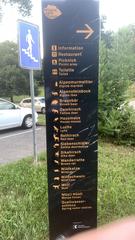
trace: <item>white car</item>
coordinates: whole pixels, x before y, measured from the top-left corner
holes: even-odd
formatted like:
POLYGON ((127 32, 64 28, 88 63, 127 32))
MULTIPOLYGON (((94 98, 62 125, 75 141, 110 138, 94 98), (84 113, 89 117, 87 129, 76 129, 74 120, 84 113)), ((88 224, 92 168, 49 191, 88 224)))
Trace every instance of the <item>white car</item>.
MULTIPOLYGON (((35 110, 38 112, 45 113, 45 98, 43 97, 36 97, 34 98, 35 104, 35 110)), ((31 98, 25 98, 27 99, 23 99, 20 103, 19 105, 23 107, 27 107, 31 108, 31 98)))
MULTIPOLYGON (((32 110, 29 108, 23 108, 17 105, 6 100, 0 98, 0 130, 2 130, 16 127, 31 128, 33 124, 32 119, 32 110)), ((35 115, 36 121, 37 123, 38 116, 36 112, 35 115)))

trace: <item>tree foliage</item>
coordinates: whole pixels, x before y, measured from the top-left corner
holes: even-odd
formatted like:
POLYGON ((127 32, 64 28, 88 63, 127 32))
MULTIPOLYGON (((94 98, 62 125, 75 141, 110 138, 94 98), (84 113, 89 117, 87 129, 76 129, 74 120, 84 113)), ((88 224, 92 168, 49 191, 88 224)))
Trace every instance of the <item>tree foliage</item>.
POLYGON ((8 4, 8 3, 12 5, 17 4, 19 11, 23 16, 30 15, 30 14, 32 7, 32 1, 30 0, 2 0, 2 3, 7 4, 8 4))
POLYGON ((18 55, 17 44, 7 41, 6 42, 0 43, 0 60, 1 58, 0 65, 0 97, 10 97, 13 102, 13 96, 16 95, 20 95, 27 94, 29 95, 30 90, 29 81, 29 75, 27 70, 24 70, 18 67, 18 55))
POLYGON ((125 94, 130 83, 135 80, 135 53, 134 49, 135 45, 134 42, 135 34, 131 26, 130 27, 121 29, 118 33, 113 34, 113 37, 111 36, 112 39, 111 44, 113 46, 109 47, 107 46, 105 40, 101 40, 100 51, 100 93, 101 93, 99 97, 100 101, 100 103, 105 111, 110 111, 115 108, 115 109, 119 107, 125 99, 126 98, 125 94))
POLYGON ((119 114, 118 112, 121 105, 126 99, 126 93, 129 86, 135 79, 135 70, 134 65, 135 67, 135 41, 134 43, 135 35, 134 26, 129 26, 119 30, 119 31, 115 33, 111 32, 106 32, 108 33, 103 32, 102 38, 100 46, 100 72, 99 95, 99 121, 100 119, 99 129, 105 129, 109 131, 109 126, 114 126, 114 116, 119 114))

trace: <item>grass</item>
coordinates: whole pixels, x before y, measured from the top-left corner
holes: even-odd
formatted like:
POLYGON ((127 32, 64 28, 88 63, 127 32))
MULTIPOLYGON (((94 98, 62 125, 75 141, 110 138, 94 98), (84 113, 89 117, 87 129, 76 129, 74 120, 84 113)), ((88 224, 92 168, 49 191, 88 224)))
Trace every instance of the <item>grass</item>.
MULTIPOLYGON (((23 160, 15 164, 11 164, 0 168, 0 196, 1 194, 0 203, 0 240, 28 240, 47 239, 48 226, 47 213, 47 174, 46 170, 45 161, 41 161, 40 166, 35 167, 32 162, 31 159, 23 160)), ((39 160, 43 160, 43 157, 39 160)))
MULTIPOLYGON (((0 239, 3 240, 47 240, 48 238, 47 197, 47 176, 46 163, 44 160, 44 153, 40 157, 40 163, 38 166, 34 166, 31 159, 22 160, 14 164, 6 165, 0 167, 0 215, 1 213, 0 222, 0 239)), ((134 202, 135 196, 135 183, 134 179, 135 167, 135 148, 119 146, 113 145, 113 144, 100 141, 99 150, 99 183, 98 187, 99 191, 98 198, 98 224, 101 225, 127 215, 135 214, 135 206, 134 202)))
POLYGON ((98 185, 99 190, 98 199, 98 215, 99 225, 104 224, 119 218, 130 215, 135 214, 135 205, 134 201, 135 197, 135 181, 134 177, 135 171, 135 148, 131 147, 112 145, 114 144, 101 142, 99 148, 99 187, 98 185))
POLYGON ((41 125, 39 126, 44 125, 42 126, 46 125, 46 119, 44 114, 38 114, 38 125, 41 125))
POLYGON ((39 96, 44 96, 45 95, 44 88, 45 87, 41 86, 39 88, 39 96))

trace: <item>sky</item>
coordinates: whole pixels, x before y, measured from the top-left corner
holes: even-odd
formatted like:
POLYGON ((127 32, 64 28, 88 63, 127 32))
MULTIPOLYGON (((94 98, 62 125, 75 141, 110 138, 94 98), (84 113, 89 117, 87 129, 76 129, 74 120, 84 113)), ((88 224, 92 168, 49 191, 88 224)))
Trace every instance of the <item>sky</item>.
POLYGON ((108 16, 107 17, 107 22, 106 27, 107 29, 116 31, 117 30, 121 27, 126 26, 130 24, 135 24, 135 0, 100 0, 100 14, 108 16))
POLYGON ((41 11, 41 1, 39 0, 32 0, 33 2, 33 7, 32 12, 30 17, 25 17, 25 18, 20 15, 17 10, 17 7, 12 7, 9 5, 8 5, 5 7, 3 7, 3 14, 2 23, 0 23, 0 42, 2 42, 6 40, 8 40, 12 41, 17 42, 17 20, 20 19, 33 23, 40 26, 40 31, 42 31, 41 20, 42 22, 41 11))
MULTIPOLYGON (((100 0, 100 15, 105 15, 107 16, 107 20, 106 29, 115 31, 119 28, 123 26, 125 26, 129 24, 135 24, 135 0, 100 0)), ((22 18, 17 12, 16 8, 9 5, 5 7, 3 7, 3 20, 1 24, 0 22, 0 42, 7 40, 13 41, 17 42, 17 19, 22 19, 36 24, 40 26, 40 32, 42 32, 41 15, 41 1, 39 0, 33 0, 33 4, 34 6, 32 12, 31 17, 27 18, 22 18)))

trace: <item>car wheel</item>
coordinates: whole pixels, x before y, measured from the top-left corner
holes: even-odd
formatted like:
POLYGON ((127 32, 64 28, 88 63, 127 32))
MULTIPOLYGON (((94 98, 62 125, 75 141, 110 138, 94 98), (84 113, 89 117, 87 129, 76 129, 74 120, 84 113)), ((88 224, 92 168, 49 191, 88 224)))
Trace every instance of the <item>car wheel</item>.
POLYGON ((44 106, 41 110, 42 113, 45 114, 45 108, 44 106))
POLYGON ((23 125, 22 123, 23 128, 28 129, 32 127, 33 125, 32 119, 32 115, 29 115, 25 116, 25 117, 23 121, 23 125))

